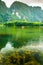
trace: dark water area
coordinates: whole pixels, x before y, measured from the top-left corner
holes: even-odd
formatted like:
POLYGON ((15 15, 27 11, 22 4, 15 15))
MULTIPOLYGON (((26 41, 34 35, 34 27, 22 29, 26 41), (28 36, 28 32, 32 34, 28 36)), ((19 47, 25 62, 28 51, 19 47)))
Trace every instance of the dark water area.
MULTIPOLYGON (((0 33, 0 49, 4 47, 6 47, 4 46, 8 43, 6 42, 10 42, 14 48, 18 48, 24 46, 26 46, 28 43, 28 45, 33 44, 31 45, 36 45, 40 43, 43 44, 43 27, 23 27, 25 28, 21 27, 23 28, 15 27, 5 27, 5 31, 7 32, 7 35, 4 31, 5 34, 3 34, 3 31, 1 35, 0 33)), ((0 31, 4 30, 4 27, 3 29, 0 31)))
POLYGON ((6 46, 4 45, 6 45, 8 41, 11 41, 9 40, 13 37, 11 35, 5 34, 0 34, 0 49, 4 47, 6 46))

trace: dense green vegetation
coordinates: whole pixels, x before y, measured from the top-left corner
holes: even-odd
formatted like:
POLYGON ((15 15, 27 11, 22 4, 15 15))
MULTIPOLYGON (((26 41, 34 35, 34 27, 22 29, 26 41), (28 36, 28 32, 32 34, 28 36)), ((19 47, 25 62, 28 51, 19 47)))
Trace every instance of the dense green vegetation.
POLYGON ((0 58, 0 65, 43 65, 43 53, 40 53, 40 51, 28 51, 30 50, 26 51, 21 50, 19 51, 13 52, 1 53, 0 56, 1 60, 0 58))

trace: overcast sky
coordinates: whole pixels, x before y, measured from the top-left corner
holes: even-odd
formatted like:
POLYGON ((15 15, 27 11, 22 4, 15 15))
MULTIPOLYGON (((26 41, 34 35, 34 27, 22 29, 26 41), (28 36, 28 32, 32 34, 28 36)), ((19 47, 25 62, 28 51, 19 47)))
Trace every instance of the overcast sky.
POLYGON ((7 7, 10 7, 13 2, 15 1, 19 1, 24 3, 30 6, 40 6, 43 10, 43 0, 1 0, 4 1, 6 3, 7 7))

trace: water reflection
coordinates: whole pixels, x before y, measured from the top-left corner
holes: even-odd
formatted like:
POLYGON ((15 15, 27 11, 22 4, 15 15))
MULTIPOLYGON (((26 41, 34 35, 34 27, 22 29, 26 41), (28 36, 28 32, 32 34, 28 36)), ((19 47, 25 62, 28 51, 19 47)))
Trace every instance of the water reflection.
MULTIPOLYGON (((25 27, 22 29, 23 28, 18 28, 16 27, 12 30, 14 31, 11 31, 13 34, 0 34, 0 49, 4 47, 6 46, 4 45, 8 44, 6 43, 10 41, 12 45, 14 48, 18 48, 23 46, 30 45, 32 44, 33 46, 41 44, 39 45, 42 45, 43 43, 43 27, 25 27), (16 32, 16 33, 15 34, 15 32, 16 32)), ((7 32, 9 28, 9 33, 10 31, 10 28, 7 27, 7 32)), ((12 28, 11 27, 11 29, 12 29, 12 28)), ((5 30, 6 30, 6 29, 5 28, 5 30)))

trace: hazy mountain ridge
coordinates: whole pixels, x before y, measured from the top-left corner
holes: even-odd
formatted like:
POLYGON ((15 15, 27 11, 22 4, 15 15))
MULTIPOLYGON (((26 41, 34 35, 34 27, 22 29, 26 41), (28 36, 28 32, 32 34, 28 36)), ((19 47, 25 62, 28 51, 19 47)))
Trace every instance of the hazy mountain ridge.
POLYGON ((25 19, 30 21, 28 22, 30 22, 43 21, 43 10, 41 10, 41 7, 35 7, 29 6, 23 3, 16 1, 12 4, 10 8, 7 8, 4 2, 0 1, 0 22, 4 22, 17 19, 18 21, 18 19, 22 20, 26 20, 25 19))
POLYGON ((10 18, 11 18, 9 9, 7 8, 5 3, 1 1, 0 2, 0 22, 3 22, 1 23, 8 21, 10 16, 10 18))
POLYGON ((26 19, 32 22, 37 21, 42 21, 43 19, 43 10, 41 10, 41 7, 35 7, 29 6, 20 2, 17 2, 17 1, 13 3, 10 8, 12 12, 12 10, 14 10, 20 14, 21 15, 21 19, 26 19))

